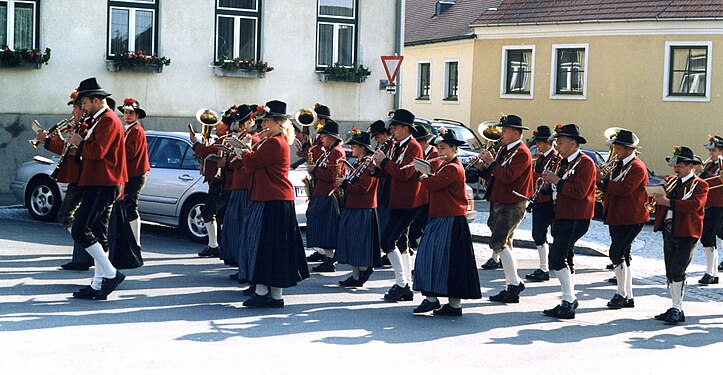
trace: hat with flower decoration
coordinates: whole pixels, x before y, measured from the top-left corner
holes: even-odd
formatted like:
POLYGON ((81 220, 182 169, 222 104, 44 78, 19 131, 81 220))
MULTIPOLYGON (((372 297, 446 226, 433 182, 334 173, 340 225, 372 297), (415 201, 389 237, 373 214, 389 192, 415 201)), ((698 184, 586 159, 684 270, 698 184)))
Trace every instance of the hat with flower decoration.
POLYGON ((328 106, 322 105, 318 103, 315 103, 314 107, 314 111, 316 112, 318 118, 325 119, 331 119, 330 114, 330 110, 328 106))
POLYGON ((78 97, 78 93, 77 88, 76 90, 70 93, 69 98, 70 99, 67 104, 68 105, 75 105, 73 104, 80 106, 80 98, 78 97))
POLYGON ((349 145, 354 145, 354 144, 365 147, 369 152, 374 152, 371 148, 371 135, 367 132, 362 131, 358 128, 353 128, 348 134, 349 138, 344 142, 349 145))
POLYGON ((639 143, 639 138, 631 131, 626 129, 620 128, 611 128, 616 131, 611 134, 609 139, 605 142, 607 146, 620 145, 631 148, 640 148, 639 143))
POLYGON ((398 109, 391 112, 391 119, 389 125, 390 127, 396 125, 405 125, 409 127, 413 131, 415 126, 414 123, 415 115, 411 112, 405 109, 398 109))
POLYGON ((709 150, 716 148, 723 149, 723 138, 719 136, 715 135, 709 135, 708 142, 708 143, 704 145, 705 148, 709 150))
POLYGON ((522 126, 522 120, 519 116, 515 115, 503 115, 500 119, 499 126, 512 128, 520 130, 529 130, 529 128, 522 126))
POLYGON ((130 97, 126 97, 123 102, 122 106, 117 107, 118 111, 123 112, 127 110, 135 111, 138 115, 138 119, 142 119, 146 117, 146 113, 140 106, 139 102, 134 98, 130 97))
POLYGON ((567 124, 565 125, 557 124, 554 129, 555 133, 547 139, 551 141, 560 137, 566 137, 574 139, 578 144, 583 144, 587 143, 586 139, 580 135, 579 127, 575 124, 567 124))
POLYGON ((533 137, 528 141, 533 142, 541 141, 545 142, 549 142, 549 138, 552 136, 552 132, 550 127, 546 125, 539 125, 535 131, 533 131, 533 137))
POLYGON ((701 158, 694 154, 690 148, 683 146, 674 146, 673 151, 673 155, 665 158, 665 159, 671 167, 680 162, 686 162, 696 164, 702 164, 701 158))
POLYGON ((448 129, 443 126, 437 129, 438 135, 430 143, 434 145, 438 145, 439 143, 443 142, 450 145, 456 146, 460 146, 467 143, 463 140, 458 139, 455 133, 452 129, 448 129))
POLYGON ((278 118, 289 119, 292 117, 286 113, 286 103, 281 101, 273 100, 268 102, 263 106, 258 106, 255 114, 257 118, 278 118))
POLYGON ((331 136, 339 140, 343 140, 342 139, 339 134, 339 124, 332 120, 328 120, 318 132, 319 135, 326 135, 331 136))

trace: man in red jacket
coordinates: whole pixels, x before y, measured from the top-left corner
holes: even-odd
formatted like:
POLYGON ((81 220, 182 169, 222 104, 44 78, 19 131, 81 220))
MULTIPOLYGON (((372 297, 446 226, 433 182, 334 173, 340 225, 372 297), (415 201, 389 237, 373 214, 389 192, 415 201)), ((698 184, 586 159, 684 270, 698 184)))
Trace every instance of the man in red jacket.
POLYGON ((556 271, 557 278, 560 282, 562 293, 562 302, 554 308, 542 311, 545 315, 563 319, 571 319, 575 317, 575 311, 578 305, 574 290, 574 267, 572 263, 575 242, 588 231, 591 220, 594 214, 596 168, 594 162, 586 155, 579 150, 579 145, 586 143, 586 139, 580 135, 579 127, 573 123, 562 126, 556 126, 554 135, 549 139, 557 139, 557 148, 561 158, 560 164, 555 173, 549 171, 543 172, 543 179, 552 185, 553 193, 553 198, 555 210, 555 221, 552 228, 552 233, 554 240, 550 248, 549 261, 550 268, 556 271))
POLYGON ((709 153, 709 157, 705 165, 702 165, 702 171, 700 175, 708 184, 710 189, 708 194, 703 223, 703 229, 700 240, 703 247, 706 259, 706 271, 703 277, 698 282, 703 285, 718 284, 719 280, 717 267, 718 259, 716 232, 723 227, 723 187, 714 188, 723 184, 723 180, 721 178, 723 166, 723 139, 719 136, 709 136, 709 142, 705 146, 709 153))
POLYGON ((530 130, 522 125, 522 119, 515 115, 508 115, 500 118, 501 136, 501 147, 496 156, 484 148, 480 153, 478 167, 482 161, 481 175, 487 182, 488 186, 485 197, 491 204, 489 225, 491 232, 489 247, 496 253, 500 254, 507 287, 497 294, 489 297, 490 301, 508 303, 519 303, 519 293, 525 289, 525 285, 519 277, 517 271, 517 263, 512 251, 512 239, 515 230, 524 217, 527 199, 533 196, 533 188, 531 158, 531 153, 528 147, 522 141, 523 130, 530 130))
POLYGON ((655 319, 664 321, 668 324, 675 324, 685 321, 685 316, 682 308, 687 268, 691 261, 693 252, 702 232, 704 210, 708 192, 708 184, 694 174, 693 166, 701 163, 700 158, 693 154, 690 148, 682 146, 675 146, 673 155, 665 159, 673 166, 675 175, 666 178, 666 195, 658 194, 653 194, 653 200, 656 204, 654 231, 663 231, 663 248, 667 282, 672 296, 672 307, 662 314, 656 315, 655 319))
POLYGON ((126 97, 123 104, 117 108, 123 113, 125 124, 125 146, 128 181, 125 185, 124 192, 124 201, 126 208, 126 216, 129 223, 137 244, 140 248, 140 236, 141 224, 138 209, 138 205, 140 193, 146 181, 146 174, 150 169, 146 137, 144 129, 139 120, 145 118, 146 114, 137 100, 131 97, 126 97))
POLYGON ((80 82, 78 93, 82 107, 92 118, 86 135, 82 138, 77 132, 70 135, 67 140, 78 148, 77 152, 82 159, 81 170, 78 185, 78 191, 82 198, 73 223, 72 234, 74 241, 82 245, 93 258, 95 265, 95 272, 90 286, 73 293, 74 298, 104 300, 125 279, 125 275, 119 271, 112 265, 104 251, 107 246, 108 223, 112 205, 119 195, 122 187, 127 180, 123 126, 119 118, 106 104, 106 98, 111 95, 101 88, 94 77, 80 82))
POLYGON ((414 168, 401 169, 401 167, 412 163, 414 158, 422 158, 422 148, 412 135, 415 115, 406 109, 397 109, 393 114, 390 124, 390 130, 397 143, 393 146, 390 157, 380 150, 374 153, 374 164, 385 172, 389 180, 389 217, 381 233, 380 239, 382 251, 386 254, 394 270, 395 276, 395 285, 383 296, 386 301, 413 301, 413 293, 409 285, 411 281, 411 259, 406 247, 406 235, 412 222, 417 215, 422 202, 420 191, 421 187, 417 173, 414 168))
POLYGON ((644 186, 647 185, 648 175, 646 166, 636 155, 639 139, 632 131, 625 129, 620 129, 607 141, 607 145, 612 147, 618 161, 610 173, 606 177, 599 171, 597 175, 597 183, 600 190, 604 192, 603 200, 604 210, 603 216, 604 222, 608 225, 611 242, 609 250, 609 256, 613 264, 617 282, 617 291, 607 305, 610 309, 633 308, 634 304, 632 288, 632 276, 630 267, 632 243, 644 226, 650 219, 649 213, 645 207, 647 196, 644 186))

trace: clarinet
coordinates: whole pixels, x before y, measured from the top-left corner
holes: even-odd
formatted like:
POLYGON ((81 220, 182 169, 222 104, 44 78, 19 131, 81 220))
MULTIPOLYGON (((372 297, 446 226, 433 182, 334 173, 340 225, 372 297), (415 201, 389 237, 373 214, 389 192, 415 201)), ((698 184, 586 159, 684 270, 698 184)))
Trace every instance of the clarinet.
MULTIPOLYGON (((65 143, 57 165, 49 177, 53 180, 57 180, 57 177, 60 171, 61 166, 63 163, 67 155, 71 148, 75 147, 71 143, 66 141, 65 143)), ((74 130, 72 131, 79 131, 79 127, 74 120, 69 128, 74 130)), ((82 124, 87 118, 87 113, 83 113, 80 123, 82 124)))
MULTIPOLYGON (((363 174, 371 165, 373 161, 372 157, 367 156, 357 168, 350 172, 348 180, 348 184, 354 185, 360 178, 363 174)), ((391 138, 376 147, 375 152, 378 151, 386 152, 392 144, 393 140, 391 138)))

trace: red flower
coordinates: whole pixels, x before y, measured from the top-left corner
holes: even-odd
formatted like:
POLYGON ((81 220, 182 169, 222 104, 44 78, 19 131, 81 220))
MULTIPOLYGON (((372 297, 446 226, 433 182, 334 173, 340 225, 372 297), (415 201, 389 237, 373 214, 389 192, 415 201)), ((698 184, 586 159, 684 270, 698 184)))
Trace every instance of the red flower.
POLYGON ((131 97, 126 97, 124 100, 124 106, 132 106, 138 102, 133 98, 131 97))
POLYGON ((560 133, 562 128, 562 124, 560 123, 559 123, 555 125, 555 131, 556 133, 560 133))

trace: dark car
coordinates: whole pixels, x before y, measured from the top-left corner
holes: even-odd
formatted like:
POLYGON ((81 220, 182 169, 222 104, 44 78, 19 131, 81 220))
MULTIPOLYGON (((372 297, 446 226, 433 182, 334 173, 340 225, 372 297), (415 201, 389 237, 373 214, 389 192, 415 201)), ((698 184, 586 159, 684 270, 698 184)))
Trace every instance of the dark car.
MULTIPOLYGON (((442 127, 453 130, 457 138, 466 142, 473 138, 480 146, 486 143, 481 141, 473 131, 463 123, 453 120, 435 118, 434 120, 429 120, 421 118, 415 118, 415 125, 423 125, 432 134, 436 136, 439 134, 438 129, 442 127)), ((478 154, 481 149, 472 147, 468 142, 459 147, 458 151, 458 155, 466 171, 466 182, 469 184, 477 184, 479 179, 479 174, 477 168, 467 168, 469 164, 470 159, 478 154)))

